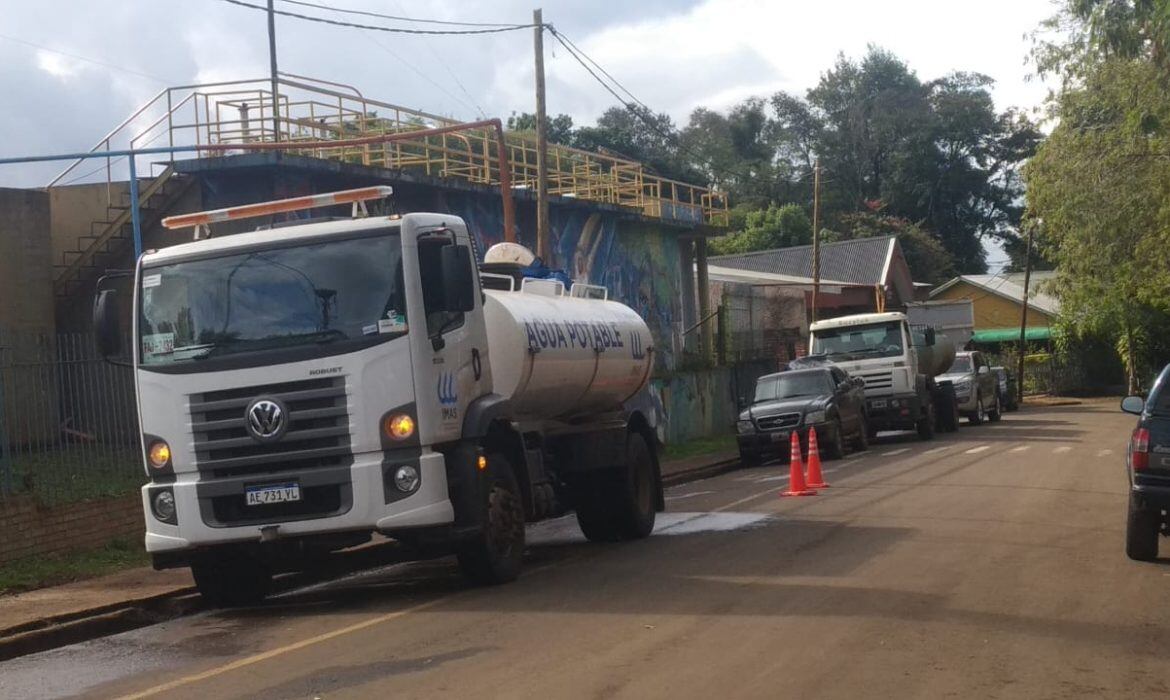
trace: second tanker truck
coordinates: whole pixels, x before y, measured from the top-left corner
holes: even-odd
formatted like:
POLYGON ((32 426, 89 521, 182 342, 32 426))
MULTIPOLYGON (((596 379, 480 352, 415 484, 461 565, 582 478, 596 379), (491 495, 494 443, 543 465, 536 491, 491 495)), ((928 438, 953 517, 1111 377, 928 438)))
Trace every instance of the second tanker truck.
POLYGON ((810 325, 810 356, 830 361, 865 381, 866 419, 871 436, 882 430, 916 430, 922 439, 932 439, 936 432, 957 430, 958 416, 953 387, 948 383, 934 379, 946 372, 954 360, 955 348, 946 335, 928 327, 911 325, 904 313, 890 312, 853 315, 816 322, 810 325))
MULTIPOLYGON (((207 238, 207 225, 224 220, 387 196, 390 188, 367 189, 174 217, 165 223, 171 227, 196 226, 196 240, 142 255, 133 278, 130 360, 135 372, 143 458, 148 482, 142 489, 147 548, 156 568, 191 566, 198 589, 213 604, 244 604, 266 596, 274 572, 303 570, 319 554, 361 544, 377 533, 454 552, 465 575, 480 583, 505 582, 518 576, 525 544, 525 523, 574 509, 582 531, 591 540, 609 541, 647 537, 664 505, 652 417, 629 404, 647 386, 653 355, 650 331, 639 315, 593 286, 484 274, 497 289, 483 289, 466 224, 448 213, 359 217, 207 238)), ((119 356, 123 336, 116 288, 101 288, 94 303, 95 326, 104 353, 119 356)))

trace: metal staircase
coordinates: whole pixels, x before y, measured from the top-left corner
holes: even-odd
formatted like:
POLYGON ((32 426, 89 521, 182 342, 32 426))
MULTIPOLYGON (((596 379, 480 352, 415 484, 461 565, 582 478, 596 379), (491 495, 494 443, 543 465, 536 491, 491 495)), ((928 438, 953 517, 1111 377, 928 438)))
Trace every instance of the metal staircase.
MULTIPOLYGON (((79 290, 94 282, 107 267, 121 260, 133 260, 131 214, 128 195, 124 194, 122 202, 107 207, 107 219, 91 222, 88 234, 75 237, 75 249, 63 251, 61 262, 54 265, 54 294, 58 301, 66 300, 79 290)), ((172 165, 168 165, 160 174, 143 183, 140 189, 139 203, 142 230, 146 232, 158 224, 171 207, 180 199, 195 182, 193 178, 179 176, 172 165)))

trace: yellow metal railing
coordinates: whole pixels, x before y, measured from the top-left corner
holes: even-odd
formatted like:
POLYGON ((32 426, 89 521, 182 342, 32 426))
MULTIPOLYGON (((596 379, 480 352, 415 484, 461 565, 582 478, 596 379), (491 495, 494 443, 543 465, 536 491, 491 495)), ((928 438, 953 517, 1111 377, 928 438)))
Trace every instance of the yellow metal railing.
MULTIPOLYGON (((95 146, 94 152, 159 145, 239 144, 242 154, 250 144, 273 141, 278 128, 280 141, 296 143, 350 139, 455 125, 460 121, 366 98, 353 87, 286 74, 280 78, 275 121, 269 80, 237 81, 165 89, 95 146)), ((552 144, 547 152, 549 194, 632 208, 649 217, 722 227, 728 224, 728 201, 725 193, 660 177, 638 162, 552 144)), ((471 129, 429 137, 353 147, 292 149, 294 154, 389 169, 416 171, 440 178, 451 178, 486 185, 499 185, 499 162, 493 133, 487 129, 471 129)), ((513 187, 536 189, 536 143, 533 134, 511 132, 505 136, 513 187)), ((50 186, 76 181, 80 160, 56 178, 50 186)), ((107 182, 114 180, 115 162, 107 157, 104 172, 107 182)), ((215 158, 226 154, 221 151, 203 151, 187 157, 215 158)))

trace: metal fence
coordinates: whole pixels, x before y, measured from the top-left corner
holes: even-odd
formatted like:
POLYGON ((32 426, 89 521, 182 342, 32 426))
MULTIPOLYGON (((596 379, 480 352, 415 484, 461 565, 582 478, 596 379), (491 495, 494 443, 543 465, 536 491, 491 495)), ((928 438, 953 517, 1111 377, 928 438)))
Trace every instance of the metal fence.
POLYGON ((0 499, 28 493, 47 504, 129 493, 145 480, 139 446, 132 371, 128 368, 111 365, 99 357, 91 334, 65 333, 54 335, 0 331, 0 499))

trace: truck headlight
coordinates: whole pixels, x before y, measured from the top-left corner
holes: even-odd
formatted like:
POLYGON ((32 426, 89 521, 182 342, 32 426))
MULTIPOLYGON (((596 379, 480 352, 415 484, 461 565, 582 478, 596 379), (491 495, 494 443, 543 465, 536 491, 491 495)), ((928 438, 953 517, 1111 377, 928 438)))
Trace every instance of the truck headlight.
POLYGON ((754 432, 754 426, 751 420, 738 420, 737 423, 737 432, 744 434, 754 432))
POLYGON ((171 489, 167 488, 153 491, 150 501, 153 514, 159 521, 170 524, 177 524, 177 509, 174 495, 171 489))
POLYGON ((956 392, 961 393, 969 393, 971 389, 971 382, 968 380, 963 380, 958 382, 954 384, 956 392))
POLYGON ((157 470, 166 468, 171 463, 171 451, 169 445, 163 440, 157 440, 150 445, 148 452, 148 459, 151 467, 157 470))
POLYGON ((805 424, 807 425, 817 423, 823 423, 826 419, 826 410, 816 410, 814 411, 810 411, 805 414, 805 424))
POLYGON ((408 493, 412 492, 418 488, 420 481, 419 472, 414 466, 410 465, 399 466, 395 472, 394 477, 394 483, 396 488, 403 493, 408 493))

